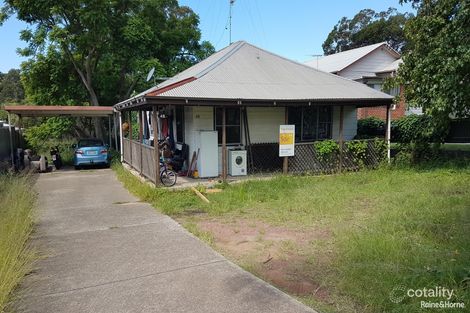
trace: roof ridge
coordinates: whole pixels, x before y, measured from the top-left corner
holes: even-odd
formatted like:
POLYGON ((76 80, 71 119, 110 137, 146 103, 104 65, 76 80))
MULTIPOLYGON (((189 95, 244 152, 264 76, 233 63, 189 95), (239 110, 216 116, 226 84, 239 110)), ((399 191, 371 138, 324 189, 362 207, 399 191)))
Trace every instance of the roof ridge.
POLYGON ((228 59, 244 45, 247 43, 244 41, 237 41, 228 46, 221 50, 219 51, 221 51, 227 48, 233 47, 221 57, 217 60, 211 64, 210 64, 205 68, 195 75, 193 76, 197 79, 202 77, 213 70, 218 66, 228 59))

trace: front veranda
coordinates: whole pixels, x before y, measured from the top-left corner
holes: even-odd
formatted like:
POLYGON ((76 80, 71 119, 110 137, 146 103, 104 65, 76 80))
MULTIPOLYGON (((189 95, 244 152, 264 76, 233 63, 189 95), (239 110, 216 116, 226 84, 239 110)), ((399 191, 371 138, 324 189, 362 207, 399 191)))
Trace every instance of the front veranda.
MULTIPOLYGON (((154 183, 159 184, 155 177, 160 170, 157 156, 163 157, 162 151, 155 151, 153 138, 163 139, 169 136, 171 143, 171 153, 183 160, 180 173, 186 173, 191 160, 191 155, 196 152, 193 143, 192 135, 198 130, 219 130, 219 178, 224 181, 238 177, 228 177, 227 164, 227 151, 233 148, 247 150, 247 168, 249 176, 270 173, 288 173, 329 174, 344 171, 355 171, 365 167, 370 168, 376 167, 386 156, 387 140, 352 140, 354 136, 348 129, 355 114, 356 106, 336 104, 328 105, 299 105, 260 107, 262 106, 246 106, 188 105, 184 105, 167 105, 163 104, 153 105, 144 104, 122 109, 119 113, 121 122, 122 154, 121 161, 125 162, 138 173, 154 183), (295 155, 287 159, 279 157, 278 132, 280 124, 295 124, 299 131, 296 135, 295 155), (317 121, 314 139, 303 134, 308 118, 302 116, 301 121, 292 113, 307 107, 310 113, 313 107, 328 113, 323 118, 317 113, 313 119, 317 121), (238 127, 239 138, 234 140, 234 126, 238 127), (229 111, 235 112, 239 117, 235 122, 229 111), (198 116, 199 124, 191 120, 191 116, 198 116), (129 125, 129 130, 122 129, 123 124, 129 125), (153 132, 155 121, 159 127, 153 132), (328 140, 328 144, 321 144, 324 140, 328 140), (269 132, 265 129, 268 124, 269 132)), ((186 184, 205 180, 194 180, 186 177, 180 180, 186 184)), ((171 154, 167 154, 166 160, 171 162, 171 154)), ((388 130, 386 138, 390 138, 388 130)))

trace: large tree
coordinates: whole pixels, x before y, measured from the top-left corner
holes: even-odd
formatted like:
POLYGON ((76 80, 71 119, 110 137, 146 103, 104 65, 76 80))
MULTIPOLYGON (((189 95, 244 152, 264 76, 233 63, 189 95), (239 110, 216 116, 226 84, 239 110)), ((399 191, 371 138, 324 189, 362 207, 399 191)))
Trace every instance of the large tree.
MULTIPOLYGON (((0 22, 12 14, 16 14, 17 18, 28 23, 30 27, 21 33, 21 38, 29 43, 28 47, 20 51, 23 55, 33 58, 22 67, 25 71, 36 75, 26 79, 28 95, 41 101, 68 100, 82 100, 80 92, 76 87, 78 82, 86 92, 87 100, 91 105, 111 105, 129 97, 134 90, 144 88, 144 78, 150 67, 156 67, 158 76, 167 76, 199 60, 200 56, 212 53, 214 49, 209 43, 199 43, 201 35, 198 26, 199 18, 190 8, 178 5, 176 0, 5 0, 0 15, 0 22), (42 81, 36 81, 35 76, 42 80, 41 76, 48 76, 42 81), (71 69, 75 72, 74 76, 69 75, 71 69), (48 88, 46 82, 54 83, 48 88), (42 69, 48 70, 45 74, 42 69), (48 92, 52 98, 47 97, 48 92)), ((101 125, 98 118, 94 122, 97 136, 101 136, 101 125)))
POLYGON ((433 128, 446 128, 449 116, 464 117, 470 117, 470 0, 447 0, 417 1, 401 1, 403 2, 412 2, 417 11, 417 16, 406 24, 405 31, 407 39, 412 42, 412 47, 403 57, 403 63, 398 72, 398 82, 404 85, 406 102, 410 105, 423 108, 425 114, 433 118, 433 128))
POLYGON ((12 69, 5 73, 0 73, 0 104, 9 102, 16 103, 21 102, 24 98, 24 91, 21 82, 20 75, 20 71, 16 69, 12 69))
POLYGON ((405 49, 407 43, 405 38, 403 29, 405 24, 413 15, 409 13, 400 13, 394 8, 389 8, 387 11, 379 12, 369 9, 363 9, 351 19, 344 17, 335 25, 322 46, 325 55, 333 54, 351 49, 360 47, 385 41, 396 50, 400 52, 405 49))

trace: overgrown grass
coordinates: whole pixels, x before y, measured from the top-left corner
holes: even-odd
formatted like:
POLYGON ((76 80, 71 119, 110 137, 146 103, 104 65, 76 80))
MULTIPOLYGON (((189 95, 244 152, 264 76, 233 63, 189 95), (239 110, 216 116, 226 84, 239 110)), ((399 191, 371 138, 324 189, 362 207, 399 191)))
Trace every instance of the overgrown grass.
POLYGON ((439 302, 443 298, 405 298, 400 304, 393 303, 389 297, 394 287, 402 285, 408 289, 444 287, 455 290, 451 302, 464 302, 466 307, 470 306, 470 165, 457 167, 449 163, 442 167, 422 167, 418 169, 385 169, 333 176, 280 176, 268 181, 252 181, 224 187, 224 192, 206 195, 212 203, 205 204, 188 191, 173 192, 144 185, 120 166, 116 169, 120 178, 130 190, 162 211, 173 216, 189 215, 195 211, 207 212, 207 216, 217 216, 229 219, 251 219, 298 229, 328 229, 333 236, 320 243, 312 243, 310 263, 305 265, 305 269, 319 284, 326 286, 331 296, 328 304, 313 296, 301 298, 308 304, 326 311, 339 312, 421 312, 420 300, 439 302))
POLYGON ((0 312, 2 312, 10 300, 14 289, 25 275, 30 271, 35 254, 28 245, 28 240, 33 227, 33 209, 35 201, 35 194, 31 191, 32 186, 31 177, 27 176, 22 176, 0 175, 0 312))
POLYGON ((470 151, 470 144, 460 144, 447 143, 445 144, 444 144, 440 147, 444 150, 453 151, 470 151))

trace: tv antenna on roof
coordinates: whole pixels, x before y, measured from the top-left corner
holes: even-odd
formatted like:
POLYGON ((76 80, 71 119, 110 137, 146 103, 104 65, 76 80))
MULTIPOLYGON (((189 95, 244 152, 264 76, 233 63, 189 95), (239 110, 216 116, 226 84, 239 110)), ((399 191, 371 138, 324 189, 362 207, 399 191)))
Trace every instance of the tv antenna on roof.
POLYGON ((309 56, 316 57, 316 68, 318 71, 319 63, 319 58, 325 56, 322 54, 312 54, 309 56))
POLYGON ((229 14, 229 44, 233 43, 232 42, 232 8, 234 4, 235 0, 229 0, 230 5, 229 14))

